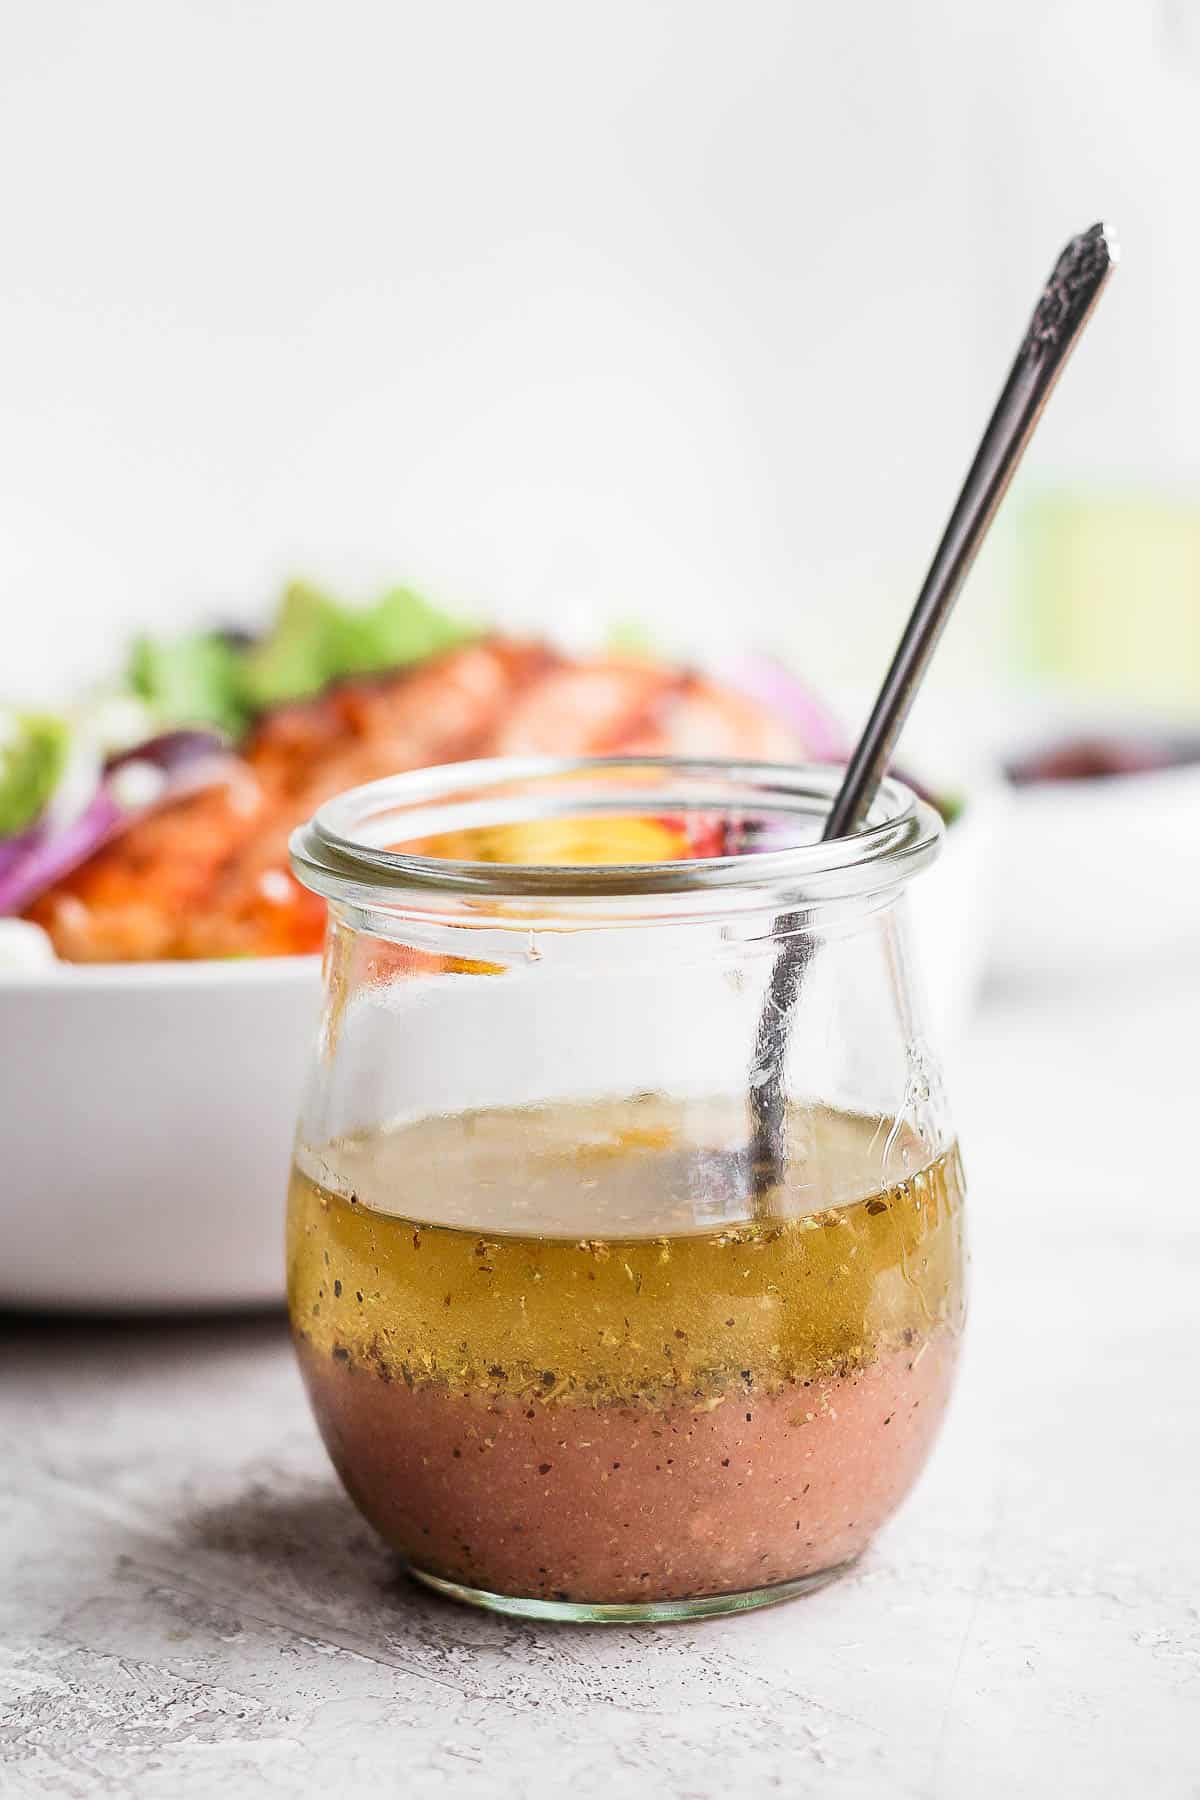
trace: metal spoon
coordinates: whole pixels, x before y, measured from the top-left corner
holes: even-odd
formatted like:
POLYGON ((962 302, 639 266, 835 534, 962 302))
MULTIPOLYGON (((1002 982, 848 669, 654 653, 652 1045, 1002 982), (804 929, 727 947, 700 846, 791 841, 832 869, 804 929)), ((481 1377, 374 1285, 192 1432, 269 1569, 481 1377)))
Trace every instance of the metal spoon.
MULTIPOLYGON (((1058 378, 1116 262, 1117 246, 1104 225, 1098 223, 1068 243, 1054 267, 967 475, 869 719, 849 761, 843 784, 830 810, 822 836, 825 840, 849 835, 861 826, 892 756, 898 738, 955 601, 1058 378)), ((800 914, 780 916, 774 929, 783 939, 759 1019, 750 1089, 752 1123, 751 1158, 755 1193, 760 1197, 781 1182, 786 1160, 786 1095, 784 1065, 797 995, 813 949, 800 914)))

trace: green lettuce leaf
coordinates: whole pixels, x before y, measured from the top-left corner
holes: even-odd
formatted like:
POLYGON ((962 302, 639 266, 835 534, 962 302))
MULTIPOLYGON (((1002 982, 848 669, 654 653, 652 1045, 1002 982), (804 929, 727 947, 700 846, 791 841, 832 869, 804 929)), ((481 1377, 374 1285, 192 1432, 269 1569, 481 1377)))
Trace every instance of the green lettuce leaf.
POLYGON ((69 732, 67 722, 50 714, 0 711, 0 837, 15 836, 34 823, 54 791, 65 765, 69 732))
POLYGON ((329 679, 341 609, 335 600, 309 584, 293 581, 286 591, 269 634, 242 654, 238 671, 239 692, 245 705, 253 713, 290 701, 307 698, 319 692, 329 679))
POLYGON ((141 636, 133 644, 128 671, 129 687, 150 705, 163 726, 212 726, 236 738, 247 724, 247 715, 239 690, 239 650, 217 632, 193 632, 170 640, 141 636))
POLYGON ((263 640, 244 653, 239 672, 241 694, 246 707, 255 712, 289 701, 311 697, 333 682, 351 675, 381 673, 415 663, 467 640, 471 632, 413 592, 399 587, 367 607, 344 605, 325 592, 306 583, 293 582, 286 591, 272 629, 263 640))
POLYGON ((261 639, 246 645, 217 632, 193 632, 170 640, 143 636, 134 645, 128 672, 128 687, 149 704, 163 727, 209 725, 237 739, 257 715, 281 704, 313 697, 333 682, 348 676, 381 673, 413 664, 467 640, 474 633, 408 589, 396 588, 366 607, 348 606, 311 584, 298 581, 287 586, 272 626, 261 639))
POLYGON ((341 607, 332 653, 336 668, 331 678, 351 674, 381 672, 417 662, 463 643, 473 633, 409 589, 397 588, 383 595, 374 605, 363 608, 341 607))

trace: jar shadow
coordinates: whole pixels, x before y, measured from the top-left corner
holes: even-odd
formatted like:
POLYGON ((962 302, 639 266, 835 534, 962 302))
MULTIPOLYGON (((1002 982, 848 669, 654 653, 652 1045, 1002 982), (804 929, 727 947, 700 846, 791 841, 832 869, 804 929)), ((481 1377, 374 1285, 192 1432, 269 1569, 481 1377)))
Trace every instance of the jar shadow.
POLYGON ((178 1543, 187 1560, 185 1564, 210 1591, 215 1584, 238 1596, 247 1613, 268 1623, 386 1662, 389 1651, 412 1647, 498 1651, 539 1636, 537 1626, 464 1608, 412 1581, 401 1558, 376 1536, 338 1485, 331 1482, 304 1492, 281 1493, 258 1481, 230 1500, 197 1508, 179 1520, 178 1543))

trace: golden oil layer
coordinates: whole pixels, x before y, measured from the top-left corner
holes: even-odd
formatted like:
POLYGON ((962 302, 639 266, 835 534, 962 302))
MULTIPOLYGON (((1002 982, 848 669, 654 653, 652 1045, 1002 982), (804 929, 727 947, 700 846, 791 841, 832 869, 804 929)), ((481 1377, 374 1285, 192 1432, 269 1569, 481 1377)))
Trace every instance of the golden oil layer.
MULTIPOLYGON (((461 1195, 470 1167, 522 1169, 537 1230, 497 1230, 522 1212, 485 1174, 486 1203, 477 1195, 452 1205, 442 1187, 436 1206, 413 1205, 436 1157, 437 1132, 463 1148, 462 1121, 439 1121, 431 1134, 388 1133, 344 1147, 340 1161, 356 1180, 294 1171, 289 1211, 289 1292, 293 1324, 318 1352, 408 1384, 442 1383, 461 1393, 527 1395, 553 1402, 716 1405, 731 1389, 772 1391, 864 1365, 889 1348, 921 1346, 936 1330, 957 1330, 963 1313, 962 1172, 956 1147, 877 1192, 825 1208, 802 1160, 766 1217, 718 1218, 711 1230, 694 1221, 731 1210, 729 1158, 685 1154, 660 1102, 655 1121, 599 1116, 480 1115, 467 1135, 477 1148, 473 1164, 446 1153, 461 1195), (624 1232, 564 1233, 599 1219, 622 1223, 624 1232), (478 1230, 443 1220, 465 1206, 485 1222, 478 1230), (694 1228, 680 1229, 681 1213, 691 1210, 694 1228), (529 1163, 531 1135, 542 1148, 529 1163)), ((829 1116, 824 1124, 820 1187, 830 1193, 853 1188, 870 1122, 829 1116)))

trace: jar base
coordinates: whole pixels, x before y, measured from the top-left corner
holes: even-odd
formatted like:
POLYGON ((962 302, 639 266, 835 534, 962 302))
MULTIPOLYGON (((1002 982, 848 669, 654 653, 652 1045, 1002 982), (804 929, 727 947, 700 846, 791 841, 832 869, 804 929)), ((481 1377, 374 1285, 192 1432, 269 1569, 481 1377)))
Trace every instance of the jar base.
POLYGON ((600 1603, 547 1600, 494 1593, 441 1578, 410 1564, 406 1571, 415 1580, 447 1598, 499 1614, 538 1621, 573 1623, 663 1623, 734 1614, 774 1605, 819 1590, 853 1567, 859 1558, 854 1557, 830 1567, 783 1582, 743 1591, 646 1602, 600 1603))

